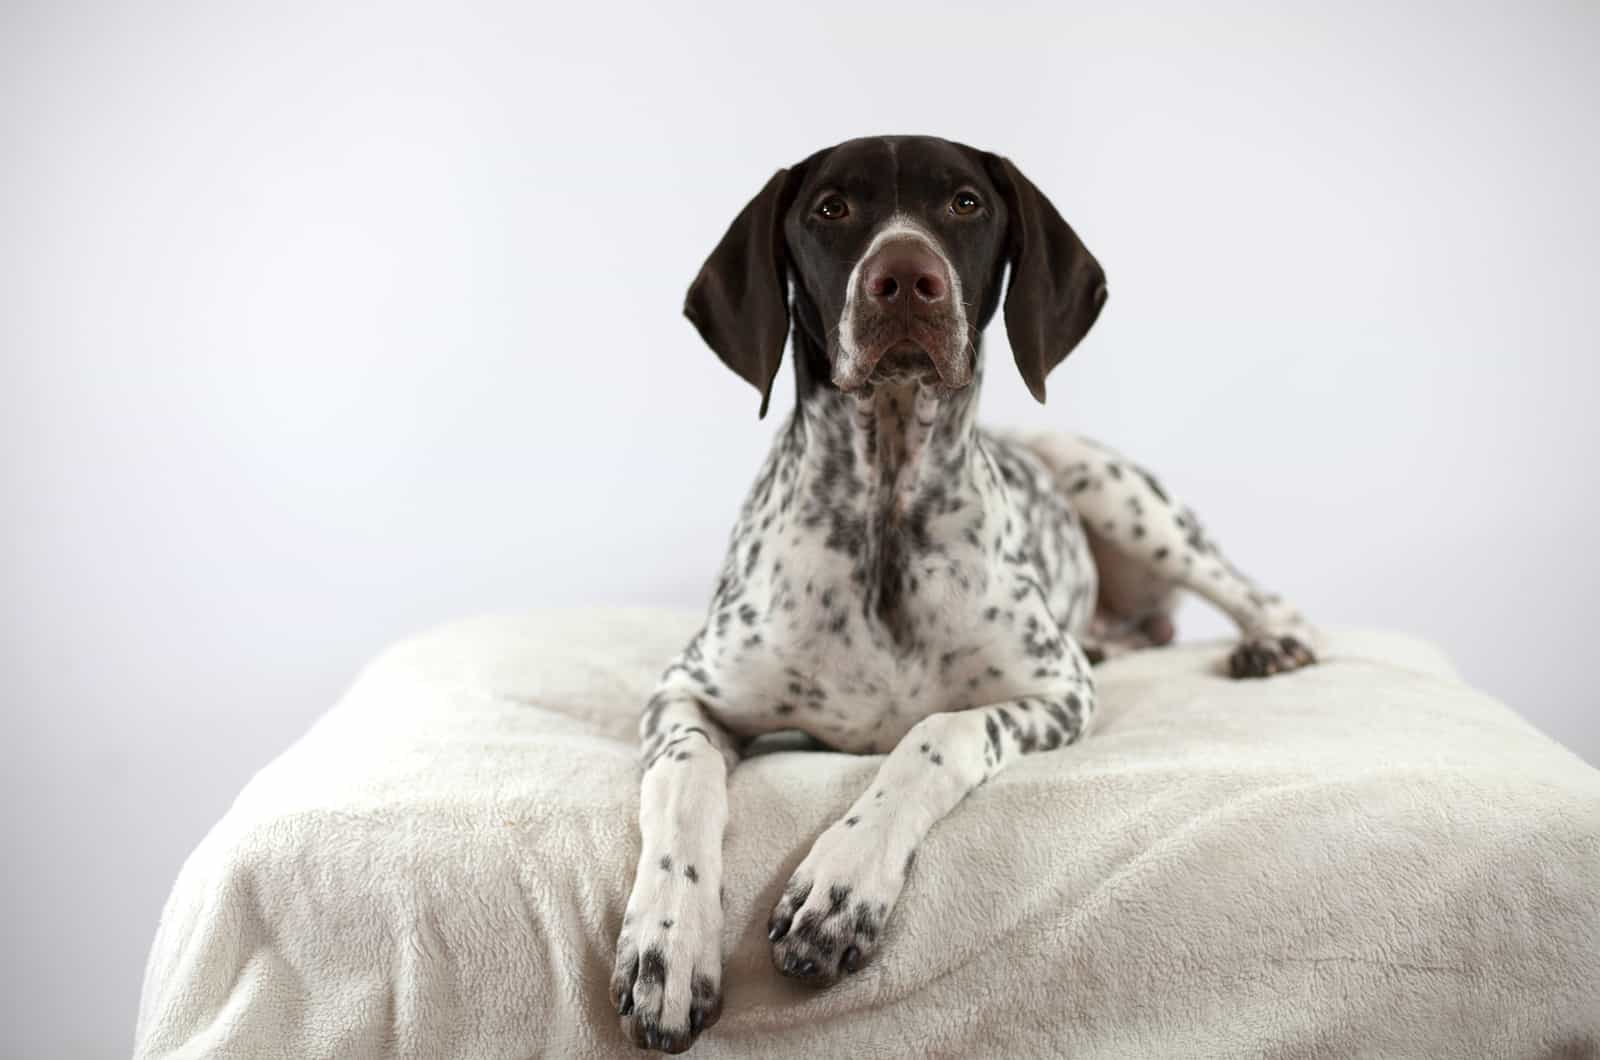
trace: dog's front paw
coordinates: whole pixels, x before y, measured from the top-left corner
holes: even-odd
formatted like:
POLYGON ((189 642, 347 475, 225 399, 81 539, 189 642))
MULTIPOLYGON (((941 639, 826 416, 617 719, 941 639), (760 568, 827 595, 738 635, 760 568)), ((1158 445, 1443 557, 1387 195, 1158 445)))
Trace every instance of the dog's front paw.
POLYGON ((637 1046, 676 1054, 688 1049, 700 1032, 716 1022, 721 1012, 721 940, 723 916, 717 882, 700 878, 693 865, 678 866, 665 856, 655 868, 642 869, 624 916, 610 992, 625 1035, 637 1046))
POLYGON ((1263 635, 1247 638, 1236 647, 1229 658, 1229 671, 1234 678, 1264 677, 1295 670, 1316 663, 1316 658, 1311 648, 1300 637, 1286 635, 1263 635))
POLYGON ((773 963, 783 975, 824 987, 863 967, 877 950, 887 917, 897 898, 913 859, 909 855, 896 863, 881 836, 852 816, 825 831, 792 876, 768 921, 773 963))

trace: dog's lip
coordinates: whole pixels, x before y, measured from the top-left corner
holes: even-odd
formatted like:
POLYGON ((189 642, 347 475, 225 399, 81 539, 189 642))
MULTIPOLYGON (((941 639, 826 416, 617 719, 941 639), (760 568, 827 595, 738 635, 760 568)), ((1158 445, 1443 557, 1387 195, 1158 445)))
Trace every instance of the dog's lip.
POLYGON ((844 391, 853 391, 863 387, 898 379, 918 379, 925 384, 936 384, 953 391, 961 389, 972 381, 971 365, 956 363, 942 363, 948 356, 934 351, 943 347, 933 347, 909 335, 901 335, 862 357, 860 361, 871 367, 844 375, 835 373, 833 383, 844 391))
POLYGON ((878 337, 879 341, 857 352, 848 361, 850 370, 841 372, 837 361, 831 381, 843 391, 853 391, 863 387, 898 379, 905 380, 917 379, 926 384, 938 385, 951 390, 960 390, 973 380, 972 365, 941 330, 918 326, 917 322, 908 321, 905 326, 878 337))
POLYGON ((908 339, 904 339, 890 345, 878 358, 874 366, 874 372, 885 369, 891 369, 926 366, 933 367, 933 355, 924 345, 908 339))

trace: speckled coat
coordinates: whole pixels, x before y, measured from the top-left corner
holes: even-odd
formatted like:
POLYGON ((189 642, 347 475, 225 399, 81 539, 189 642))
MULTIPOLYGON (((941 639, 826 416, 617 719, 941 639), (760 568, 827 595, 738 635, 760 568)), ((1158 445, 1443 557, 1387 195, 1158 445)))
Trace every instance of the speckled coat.
POLYGON ((1087 331, 1104 300, 1104 276, 1059 215, 1008 161, 941 140, 884 138, 832 147, 773 179, 739 217, 690 293, 689 313, 718 354, 766 394, 792 320, 798 406, 780 431, 736 522, 704 626, 669 666, 641 716, 642 764, 639 865, 621 928, 611 994, 626 1034, 641 1046, 679 1052, 716 1019, 721 1007, 721 844, 728 813, 725 778, 753 739, 797 729, 833 750, 886 755, 876 777, 795 869, 767 925, 778 972, 823 986, 856 971, 875 953, 924 835, 965 797, 1018 755, 1066 748, 1088 732, 1096 705, 1091 661, 1169 641, 1177 592, 1189 588, 1225 610, 1244 634, 1229 663, 1235 676, 1263 676, 1312 663, 1316 634, 1291 606, 1242 577, 1154 476, 1102 445, 1066 433, 1017 438, 978 429, 974 418, 983 365, 978 334, 998 305, 1001 270, 1010 265, 1005 314, 1019 371, 1041 399, 1044 376, 1087 331))

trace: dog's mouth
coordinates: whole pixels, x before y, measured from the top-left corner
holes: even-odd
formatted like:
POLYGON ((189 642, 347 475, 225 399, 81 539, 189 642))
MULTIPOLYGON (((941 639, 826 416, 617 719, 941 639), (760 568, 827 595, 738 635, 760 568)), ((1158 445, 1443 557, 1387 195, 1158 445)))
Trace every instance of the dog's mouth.
POLYGON ((870 380, 876 382, 914 382, 931 383, 939 380, 939 374, 932 355, 927 349, 912 340, 903 340, 893 344, 878 359, 869 376, 870 380))
POLYGON ((889 385, 912 384, 958 390, 969 384, 973 377, 973 365, 962 346, 943 333, 944 329, 914 326, 883 328, 869 338, 873 341, 854 355, 835 359, 834 383, 846 392, 882 384, 889 385))

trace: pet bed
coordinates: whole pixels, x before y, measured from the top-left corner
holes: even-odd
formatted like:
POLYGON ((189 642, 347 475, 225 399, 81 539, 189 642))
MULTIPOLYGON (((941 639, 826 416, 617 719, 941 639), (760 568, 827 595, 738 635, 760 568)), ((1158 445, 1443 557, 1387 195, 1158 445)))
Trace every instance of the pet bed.
MULTIPOLYGON (((1182 646, 1121 657, 1098 670, 1102 708, 1093 735, 1074 749, 1025 757, 973 794, 929 834, 874 964, 821 993, 778 976, 764 935, 769 909, 812 840, 867 784, 882 759, 813 752, 765 753, 732 772, 726 849, 725 1014, 692 1049, 696 1057, 1329 1057, 1595 1056, 1600 1047, 1600 774, 1494 700, 1461 683, 1439 650, 1397 634, 1335 633, 1323 665, 1268 680, 1232 681, 1221 673, 1221 644, 1182 646)), ((658 671, 696 627, 694 614, 610 609, 462 621, 386 651, 307 735, 256 776, 181 869, 153 943, 138 1019, 137 1056, 525 1060, 529 1057, 633 1057, 606 997, 613 950, 638 851, 635 720, 658 671)))

